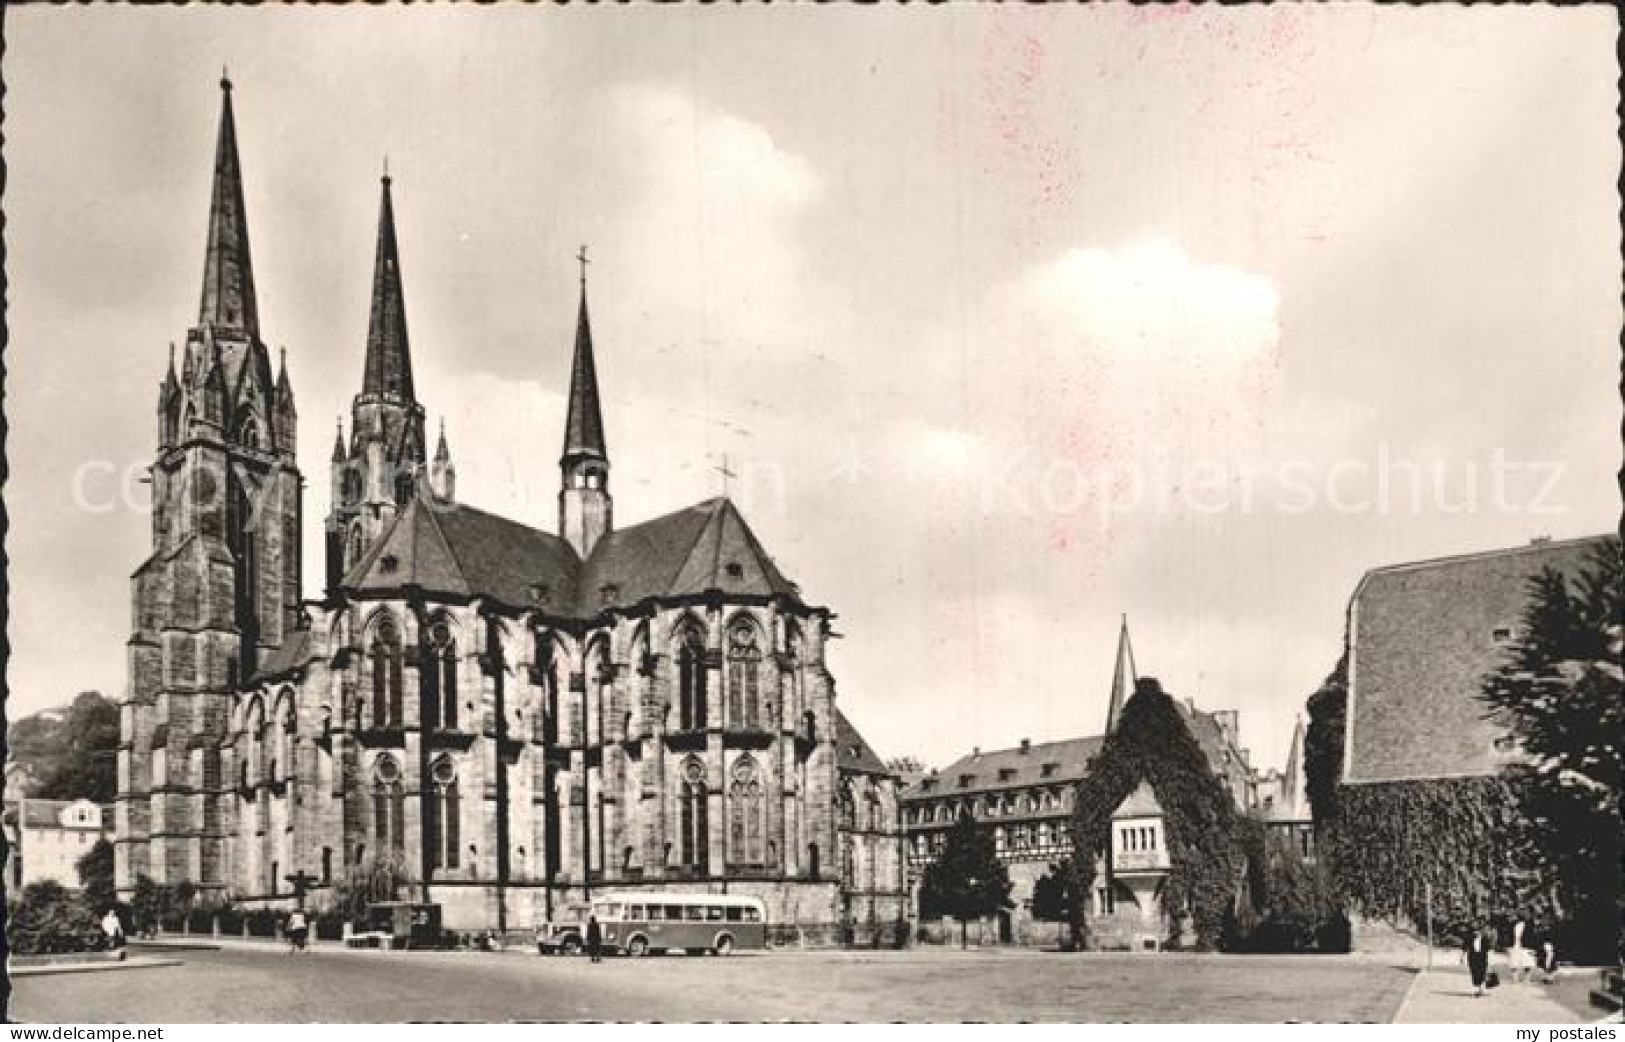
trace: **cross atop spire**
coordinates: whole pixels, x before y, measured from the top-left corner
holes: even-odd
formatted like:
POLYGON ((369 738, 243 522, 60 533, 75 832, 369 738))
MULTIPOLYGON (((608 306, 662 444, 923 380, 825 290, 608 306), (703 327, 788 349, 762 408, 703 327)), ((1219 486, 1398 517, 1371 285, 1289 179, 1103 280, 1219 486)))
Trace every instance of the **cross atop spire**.
POLYGON ((258 333, 256 300, 231 97, 232 85, 224 69, 221 80, 222 100, 208 224, 205 268, 201 298, 199 325, 254 338, 258 333))
POLYGON ((1122 618, 1118 648, 1111 689, 1105 730, 1107 734, 1113 733, 1120 720, 1123 708, 1129 697, 1133 694, 1137 678, 1125 613, 1122 618))
POLYGON ((391 179, 386 167, 381 182, 381 201, 370 318, 362 394, 415 402, 404 299, 392 203, 391 179))
POLYGON ((577 329, 570 382, 570 393, 562 462, 567 465, 573 461, 592 459, 607 461, 607 457, 585 286, 586 250, 584 245, 576 256, 582 267, 582 280, 577 329))

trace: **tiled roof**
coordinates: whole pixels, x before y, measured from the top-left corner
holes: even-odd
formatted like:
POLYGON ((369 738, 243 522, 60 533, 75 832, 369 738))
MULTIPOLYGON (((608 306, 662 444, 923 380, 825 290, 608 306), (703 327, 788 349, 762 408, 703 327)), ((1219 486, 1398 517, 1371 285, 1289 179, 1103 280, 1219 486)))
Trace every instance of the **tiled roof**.
POLYGON ((651 598, 676 598, 718 591, 731 596, 799 598, 796 586, 783 577, 731 502, 720 498, 603 536, 584 564, 566 542, 547 532, 464 505, 437 504, 420 497, 413 500, 344 579, 345 587, 362 592, 393 592, 411 584, 427 592, 462 597, 485 595, 514 606, 534 604, 564 617, 591 618, 610 608, 629 608, 651 598))
POLYGON ((1026 746, 972 753, 910 786, 902 797, 906 799, 932 799, 945 796, 1024 787, 1036 784, 1071 784, 1080 781, 1086 775, 1088 762, 1100 749, 1104 741, 1102 735, 1026 746), (1045 764, 1053 764, 1052 773, 1046 776, 1043 769, 1045 764), (961 787, 960 780, 968 777, 968 783, 961 787))
POLYGON ((840 769, 875 774, 890 774, 889 769, 838 707, 835 711, 835 738, 838 748, 838 765, 840 769))
POLYGON ((1131 793, 1113 813, 1112 818, 1153 817, 1162 815, 1162 809, 1149 782, 1142 780, 1131 793))
POLYGON ((1351 783, 1488 774, 1497 771, 1501 757, 1494 744, 1501 735, 1476 697, 1483 677, 1501 664, 1509 638, 1516 638, 1527 599, 1527 579, 1547 566, 1574 575, 1593 549, 1610 537, 1598 536, 1380 568, 1368 572, 1357 587, 1350 604, 1349 727, 1344 780, 1351 783))

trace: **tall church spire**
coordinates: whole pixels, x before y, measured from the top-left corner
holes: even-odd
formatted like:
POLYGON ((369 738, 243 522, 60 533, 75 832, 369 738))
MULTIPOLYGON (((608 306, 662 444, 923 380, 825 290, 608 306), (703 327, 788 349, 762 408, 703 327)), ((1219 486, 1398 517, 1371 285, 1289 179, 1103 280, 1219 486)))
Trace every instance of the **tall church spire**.
POLYGON ((586 296, 586 249, 584 245, 576 258, 581 263, 581 288, 563 452, 560 462, 559 533, 584 560, 601 538, 612 530, 612 502, 608 489, 609 465, 603 427, 586 296))
POLYGON ((253 339, 258 335, 257 308, 231 98, 232 82, 223 75, 221 81, 222 99, 209 218, 205 268, 198 325, 238 333, 253 339))
POLYGON ((586 293, 586 249, 584 245, 577 258, 582 267, 579 309, 570 383, 570 391, 562 463, 567 466, 572 462, 588 459, 607 461, 607 450, 605 442, 586 293))
POLYGON ((371 308, 362 394, 393 398, 402 401, 415 401, 404 301, 392 204, 391 179, 386 170, 381 180, 382 191, 371 308))
POLYGON ((1137 677, 1125 614, 1122 621, 1110 696, 1105 731, 1108 735, 1113 733, 1119 723, 1124 705, 1134 691, 1137 677))

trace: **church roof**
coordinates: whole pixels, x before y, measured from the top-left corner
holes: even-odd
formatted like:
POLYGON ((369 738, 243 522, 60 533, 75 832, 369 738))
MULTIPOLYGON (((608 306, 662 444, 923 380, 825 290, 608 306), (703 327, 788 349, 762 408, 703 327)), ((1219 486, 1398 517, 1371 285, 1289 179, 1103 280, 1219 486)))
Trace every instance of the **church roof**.
POLYGON ((1572 577, 1610 537, 1596 536, 1563 541, 1544 541, 1497 551, 1376 568, 1364 575, 1352 596, 1349 614, 1349 723, 1344 782, 1355 783, 1494 774, 1503 756, 1494 746, 1502 734, 1476 697, 1484 677, 1499 666, 1521 627, 1530 578, 1548 566, 1572 577))
POLYGON ((567 542, 547 532, 462 504, 439 503, 416 496, 344 579, 344 587, 360 592, 387 593, 409 586, 456 597, 488 596, 511 606, 534 604, 561 617, 592 618, 608 608, 629 608, 647 600, 699 596, 716 590, 733 597, 798 597, 797 589, 778 570, 732 503, 718 498, 604 536, 584 564, 567 542))
POLYGON ((538 603, 531 593, 534 587, 546 587, 540 606, 573 605, 579 559, 566 542, 551 534, 464 504, 437 503, 415 496, 345 578, 343 586, 361 592, 392 592, 411 585, 428 593, 467 597, 486 595, 510 605, 538 603))
POLYGON ((257 308, 240 167, 236 141, 229 79, 221 78, 222 103, 213 176, 199 322, 200 327, 230 331, 250 339, 258 336, 257 308))
POLYGON ((673 598, 698 595, 715 590, 732 596, 800 598, 796 586, 782 575, 731 501, 718 497, 637 525, 608 533, 595 546, 583 569, 580 589, 583 614, 590 615, 610 604, 629 606, 651 598, 673 598))
POLYGON ((835 712, 835 739, 838 751, 838 767, 842 770, 888 775, 892 773, 841 710, 837 708, 835 712))

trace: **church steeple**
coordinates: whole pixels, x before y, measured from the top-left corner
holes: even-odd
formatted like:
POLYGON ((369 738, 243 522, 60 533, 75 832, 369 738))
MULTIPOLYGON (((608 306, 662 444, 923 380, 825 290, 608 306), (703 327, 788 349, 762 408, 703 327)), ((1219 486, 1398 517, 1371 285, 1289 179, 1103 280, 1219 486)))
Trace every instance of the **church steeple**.
POLYGON ((560 461, 559 534, 585 559, 600 538, 612 530, 612 502, 608 489, 609 465, 603 427, 586 294, 586 246, 576 256, 581 265, 581 287, 563 451, 560 461))
POLYGON ((386 167, 381 182, 382 188, 370 317, 362 393, 407 402, 415 400, 405 309, 392 203, 391 179, 386 167))
POLYGON ((221 80, 222 104, 215 158, 199 325, 221 332, 230 331, 251 340, 258 336, 257 307, 231 97, 232 84, 224 74, 221 80))
POLYGON ((577 327, 570 383, 570 391, 562 463, 566 468, 574 461, 594 459, 608 463, 596 374, 585 280, 585 246, 577 259, 583 264, 577 327))
POLYGON ((1114 732, 1120 720, 1124 705, 1134 691, 1137 677, 1125 614, 1122 621, 1106 721, 1105 733, 1110 734, 1114 732))

